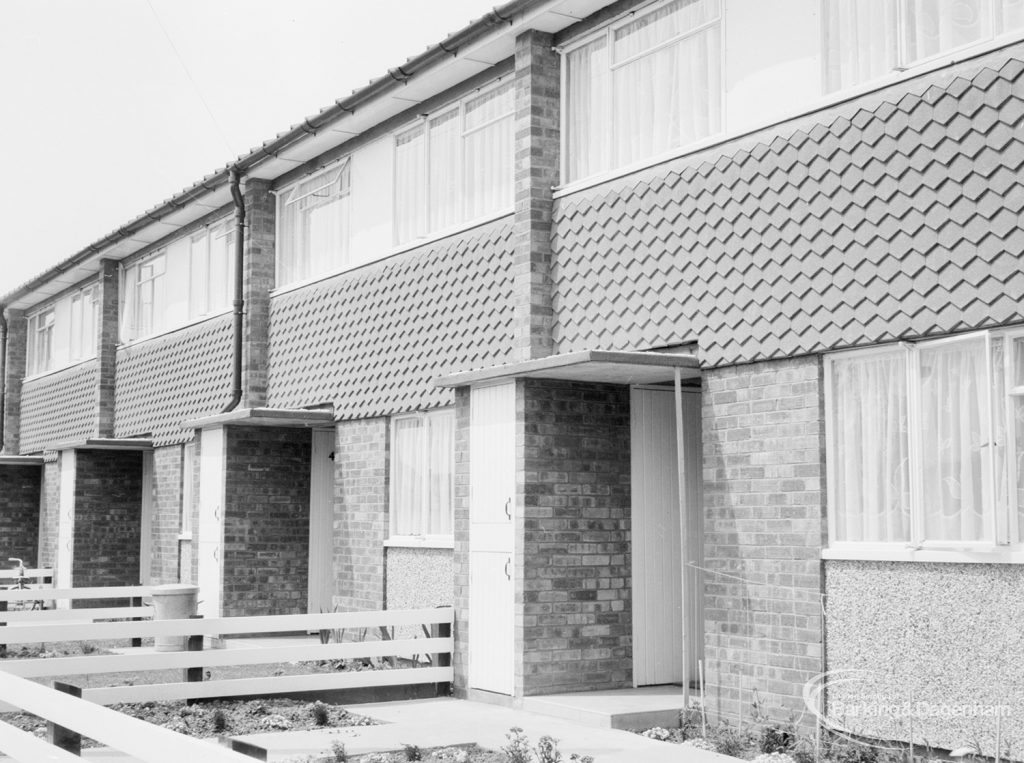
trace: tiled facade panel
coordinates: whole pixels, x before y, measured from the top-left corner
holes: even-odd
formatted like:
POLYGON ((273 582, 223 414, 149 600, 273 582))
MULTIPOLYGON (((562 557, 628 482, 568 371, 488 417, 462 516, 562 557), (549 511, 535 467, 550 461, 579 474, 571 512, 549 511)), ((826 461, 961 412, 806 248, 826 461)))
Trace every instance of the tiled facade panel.
POLYGON ((335 472, 334 539, 335 604, 340 611, 378 610, 385 607, 385 551, 382 544, 389 535, 388 495, 389 483, 389 418, 375 418, 339 422, 336 429, 335 472))
POLYGON ((707 371, 703 380, 705 616, 705 667, 709 709, 735 718, 758 696, 765 710, 784 719, 791 714, 802 717, 804 683, 823 670, 820 550, 825 540, 822 386, 819 358, 773 361, 707 371))
POLYGON ((522 691, 523 695, 632 687, 631 528, 630 400, 628 387, 524 379, 516 412, 523 422, 523 463, 517 467, 523 479, 523 544, 517 551, 517 566, 522 568, 522 691))
POLYGON ((138 585, 140 581, 141 516, 143 472, 143 453, 136 451, 78 450, 76 454, 75 513, 72 586, 80 587, 138 585))
POLYGON ((0 555, 4 561, 10 557, 20 558, 30 567, 37 566, 39 550, 40 493, 42 488, 42 465, 0 465, 0 555))
POLYGON ((97 368, 95 362, 87 362, 24 383, 22 387, 20 453, 38 453, 59 443, 83 439, 94 435, 96 423, 96 398, 97 368))
POLYGON ((846 671, 827 690, 827 712, 855 733, 908 742, 912 733, 915 744, 951 750, 976 741, 983 755, 994 757, 997 735, 1001 736, 1000 752, 1004 758, 1020 759, 1024 744, 1024 665, 1018 658, 1024 651, 1024 566, 1000 564, 943 564, 854 561, 827 561, 825 567, 827 658, 829 671, 846 671), (889 707, 919 707, 921 702, 936 708, 1004 708, 999 729, 995 713, 924 712, 911 719, 901 712, 870 714, 853 709, 866 701, 889 707))
POLYGON ((301 428, 227 427, 226 505, 224 519, 223 616, 305 614, 307 609, 307 585, 309 565, 309 516, 311 437, 309 430, 301 428))
POLYGON ((451 404, 451 392, 433 387, 432 381, 445 373, 504 362, 511 351, 512 321, 512 225, 506 218, 444 241, 271 299, 268 400, 270 407, 298 407, 333 402, 340 418, 355 419, 451 404))
POLYGON ((963 330, 1024 320, 1024 228, 1019 215, 1024 206, 1024 140, 1019 131, 1024 105, 1024 52, 1020 47, 963 65, 955 78, 948 70, 838 108, 773 130, 771 135, 738 141, 556 202, 554 239, 555 337, 559 352, 590 348, 620 349, 668 345, 697 339, 704 365, 713 366, 814 352, 824 349, 963 330))
POLYGON ((181 523, 182 477, 182 447, 178 445, 156 448, 153 453, 153 493, 152 502, 151 581, 153 585, 179 582, 179 567, 178 538, 181 523))
POLYGON ((232 360, 232 320, 229 314, 162 336, 122 348, 117 351, 117 372, 115 433, 117 437, 134 437, 150 434, 156 446, 185 442, 193 433, 180 427, 183 421, 219 413, 230 400, 232 360))

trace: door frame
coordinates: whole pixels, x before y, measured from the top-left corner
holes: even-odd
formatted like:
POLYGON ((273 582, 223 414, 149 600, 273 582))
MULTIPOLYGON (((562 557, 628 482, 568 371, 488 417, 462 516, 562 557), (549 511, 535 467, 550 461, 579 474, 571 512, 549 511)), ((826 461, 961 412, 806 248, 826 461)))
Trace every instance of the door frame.
POLYGON ((333 606, 333 537, 334 533, 333 514, 334 460, 335 430, 316 428, 311 431, 310 472, 308 571, 307 578, 307 609, 310 614, 332 611, 333 606), (314 569, 318 570, 319 575, 314 578, 314 569))

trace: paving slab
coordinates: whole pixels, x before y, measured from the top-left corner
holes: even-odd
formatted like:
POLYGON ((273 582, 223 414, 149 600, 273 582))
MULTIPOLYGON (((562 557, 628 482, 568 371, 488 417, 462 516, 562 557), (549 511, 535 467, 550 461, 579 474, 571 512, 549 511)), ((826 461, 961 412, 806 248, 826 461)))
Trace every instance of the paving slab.
POLYGON ((449 698, 438 698, 347 706, 350 712, 374 718, 383 725, 312 731, 281 732, 246 735, 236 738, 267 749, 269 761, 282 761, 295 756, 311 755, 328 751, 335 740, 343 742, 350 755, 400 750, 403 744, 414 744, 424 748, 473 743, 496 750, 507 743, 506 733, 513 727, 521 727, 534 744, 540 736, 549 735, 559 740, 559 747, 567 759, 571 753, 593 756, 596 763, 734 763, 734 758, 649 739, 626 731, 588 726, 570 720, 479 702, 449 698))

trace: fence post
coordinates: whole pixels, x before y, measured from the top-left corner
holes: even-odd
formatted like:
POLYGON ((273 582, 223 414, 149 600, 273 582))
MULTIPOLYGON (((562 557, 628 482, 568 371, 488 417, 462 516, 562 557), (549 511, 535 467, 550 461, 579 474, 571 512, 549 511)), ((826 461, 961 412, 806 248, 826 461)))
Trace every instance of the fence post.
MULTIPOLYGON (((189 667, 185 669, 183 678, 185 682, 203 682, 203 666, 197 667, 189 667)), ((204 636, 200 634, 198 635, 191 635, 187 638, 186 647, 186 651, 193 652, 198 652, 203 650, 204 642, 204 636)), ((198 701, 194 698, 186 698, 186 705, 190 706, 198 701)), ((191 615, 188 619, 202 619, 203 615, 191 615)))
MULTIPOLYGON (((7 644, 0 644, 0 658, 7 658, 7 644)), ((0 613, 8 611, 8 601, 0 601, 0 613)), ((7 623, 6 622, 0 622, 0 629, 6 628, 7 623)))
MULTIPOLYGON (((443 622, 432 625, 432 629, 438 638, 450 638, 452 634, 452 627, 451 622, 443 622)), ((433 660, 434 665, 438 667, 450 667, 452 663, 452 658, 451 651, 435 654, 433 660)), ((451 682, 438 682, 436 688, 436 696, 449 696, 451 693, 451 682)))
MULTIPOLYGON (((130 607, 142 607, 142 597, 132 597, 130 600, 130 607)), ((131 647, 142 647, 142 637, 133 637, 131 640, 131 647)), ((140 621, 144 618, 132 618, 133 623, 140 621)))
MULTIPOLYGON (((50 721, 47 721, 47 737, 49 742, 55 746, 77 756, 81 756, 81 737, 79 733, 50 721)), ((54 689, 80 699, 82 695, 81 687, 57 681, 52 684, 54 689)))

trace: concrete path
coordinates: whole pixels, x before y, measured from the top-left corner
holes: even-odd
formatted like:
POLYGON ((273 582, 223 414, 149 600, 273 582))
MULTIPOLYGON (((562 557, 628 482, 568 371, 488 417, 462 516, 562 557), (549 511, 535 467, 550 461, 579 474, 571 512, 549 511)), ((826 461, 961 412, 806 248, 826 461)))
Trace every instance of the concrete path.
POLYGON ((735 763, 734 758, 648 739, 626 731, 595 728, 559 718, 478 702, 448 698, 439 698, 347 706, 350 712, 379 720, 383 725, 316 731, 300 731, 248 735, 237 738, 268 749, 268 761, 282 761, 295 756, 308 755, 327 751, 335 740, 342 741, 350 754, 400 750, 403 744, 414 744, 424 748, 471 743, 496 750, 507 743, 506 734, 512 727, 521 727, 534 745, 543 734, 559 739, 559 747, 566 759, 573 753, 593 756, 596 763, 735 763))

